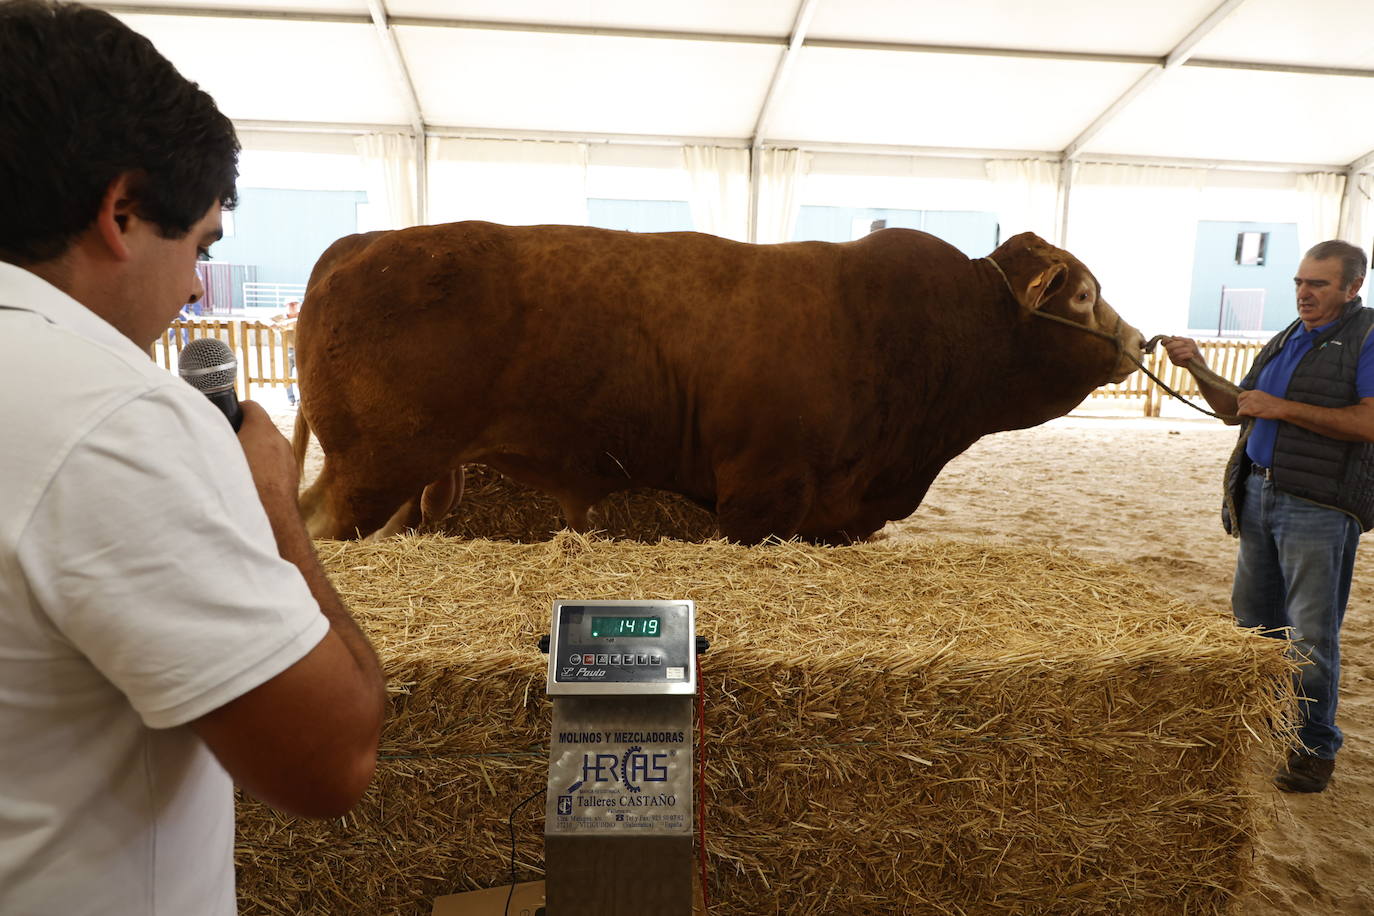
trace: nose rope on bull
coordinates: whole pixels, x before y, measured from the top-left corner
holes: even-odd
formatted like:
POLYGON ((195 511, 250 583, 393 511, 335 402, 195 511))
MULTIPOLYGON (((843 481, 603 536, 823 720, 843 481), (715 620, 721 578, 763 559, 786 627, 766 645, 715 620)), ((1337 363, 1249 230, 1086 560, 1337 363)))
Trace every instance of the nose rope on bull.
MULTIPOLYGON (((1072 327, 1083 332, 1111 340, 1115 346, 1118 359, 1123 355, 1167 393, 1192 408, 1209 416, 1227 421, 1242 419, 1234 415, 1213 412, 1197 405, 1172 388, 1147 368, 1142 361, 1126 351, 1119 335, 1124 319, 1118 314, 1117 326, 1111 334, 1034 308, 1031 314, 1072 327)), ((1197 376, 1216 387, 1234 394, 1241 390, 1228 380, 1218 375, 1194 359, 1189 361, 1189 369, 1197 376)), ((989 256, 981 259, 990 263, 1002 278, 1014 300, 1019 301, 1015 291, 999 264, 989 256)), ((1141 348, 1145 354, 1152 353, 1156 344, 1167 335, 1157 335, 1141 348)))
MULTIPOLYGON (((1214 372, 1196 359, 1189 359, 1188 368, 1200 382, 1205 382, 1232 395, 1237 395, 1242 390, 1238 386, 1214 372)), ((1196 410, 1224 421, 1236 421, 1246 419, 1236 415, 1214 412, 1198 406, 1170 387, 1155 375, 1139 361, 1126 354, 1143 372, 1166 392, 1196 410)), ((1142 348, 1142 352, 1146 354, 1152 353, 1157 343, 1170 335, 1155 335, 1142 348)))

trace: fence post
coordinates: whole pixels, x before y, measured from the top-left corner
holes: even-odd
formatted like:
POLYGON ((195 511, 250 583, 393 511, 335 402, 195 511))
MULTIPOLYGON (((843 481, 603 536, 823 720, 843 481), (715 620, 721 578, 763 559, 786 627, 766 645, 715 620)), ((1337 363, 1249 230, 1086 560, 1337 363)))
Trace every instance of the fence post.
POLYGON ((244 399, 251 399, 251 368, 249 363, 248 324, 247 320, 238 322, 240 359, 243 373, 244 399))

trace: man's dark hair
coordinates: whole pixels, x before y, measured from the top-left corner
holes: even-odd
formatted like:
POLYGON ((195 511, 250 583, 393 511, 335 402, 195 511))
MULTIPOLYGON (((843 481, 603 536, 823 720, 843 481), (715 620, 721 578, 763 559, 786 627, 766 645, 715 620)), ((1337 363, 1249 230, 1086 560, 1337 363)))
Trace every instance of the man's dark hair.
POLYGON ((1340 259, 1342 267, 1341 289, 1348 289, 1354 281, 1366 275, 1367 261, 1364 251, 1357 246, 1341 240, 1330 240, 1321 242, 1309 249, 1305 256, 1314 260, 1340 259))
POLYGON ((58 257, 94 222, 109 184, 122 174, 131 174, 135 212, 170 239, 182 238, 217 200, 227 209, 235 206, 238 144, 232 124, 216 107, 211 97, 185 78, 145 39, 108 13, 76 4, 47 0, 0 0, 0 262, 38 263, 58 257))

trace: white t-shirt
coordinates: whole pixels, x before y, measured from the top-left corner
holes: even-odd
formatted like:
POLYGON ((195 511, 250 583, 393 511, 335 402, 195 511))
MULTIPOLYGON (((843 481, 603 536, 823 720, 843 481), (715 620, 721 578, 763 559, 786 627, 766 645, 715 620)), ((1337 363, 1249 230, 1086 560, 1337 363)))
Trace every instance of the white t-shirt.
POLYGON ((187 724, 265 682, 301 659, 324 637, 329 626, 296 567, 280 558, 239 443, 222 414, 205 398, 80 304, 29 272, 0 262, 0 912, 8 916, 219 916, 236 913, 232 856, 234 816, 231 779, 187 724))

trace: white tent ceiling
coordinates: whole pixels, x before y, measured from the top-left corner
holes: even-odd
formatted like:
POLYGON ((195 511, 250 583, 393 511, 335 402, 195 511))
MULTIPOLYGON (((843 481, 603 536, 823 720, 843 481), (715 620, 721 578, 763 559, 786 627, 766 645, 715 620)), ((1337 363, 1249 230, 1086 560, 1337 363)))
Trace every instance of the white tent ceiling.
POLYGON ((564 138, 1006 157, 1025 156, 1269 164, 1293 170, 1374 171, 1374 11, 1368 0, 1046 0, 372 0, 141 0, 99 3, 146 36, 243 128, 353 132, 393 130, 442 136, 564 138))

